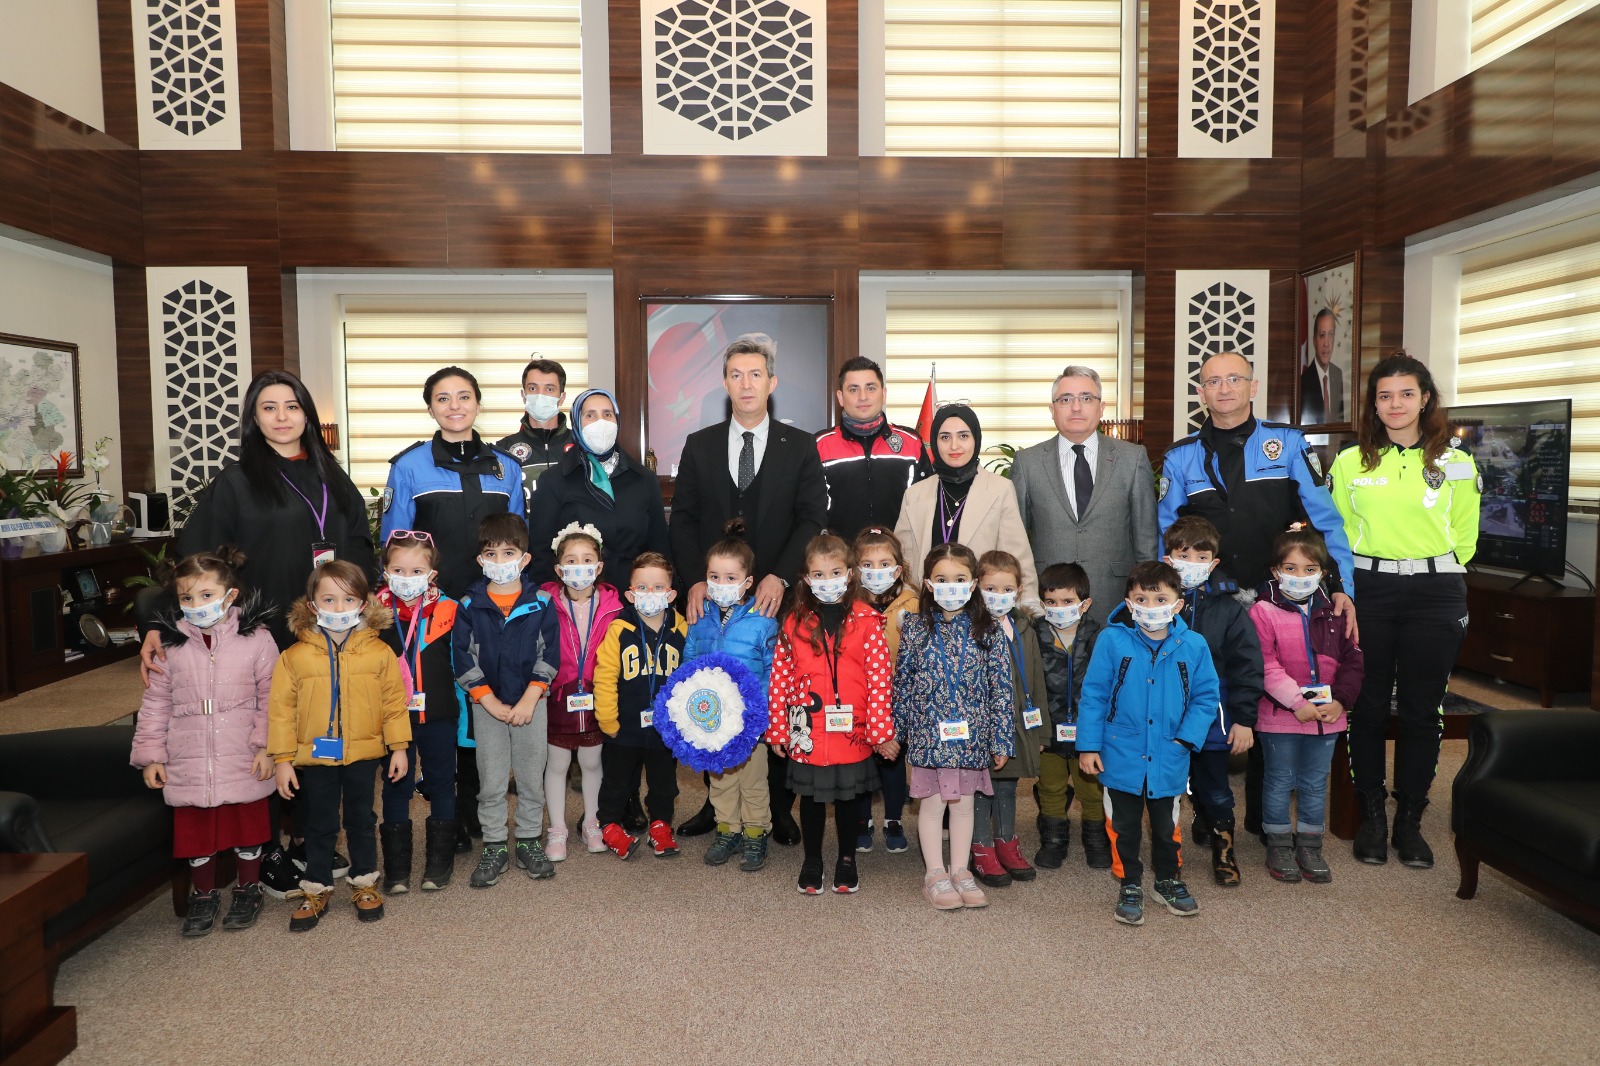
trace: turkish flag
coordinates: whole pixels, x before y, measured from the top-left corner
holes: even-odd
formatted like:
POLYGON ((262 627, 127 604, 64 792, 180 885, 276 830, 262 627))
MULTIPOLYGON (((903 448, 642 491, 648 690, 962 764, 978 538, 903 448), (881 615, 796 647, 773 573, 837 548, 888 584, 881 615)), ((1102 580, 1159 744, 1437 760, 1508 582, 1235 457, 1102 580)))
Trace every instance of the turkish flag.
POLYGON ((934 412, 937 405, 936 390, 936 374, 930 374, 930 378, 917 420, 916 429, 931 457, 934 412))

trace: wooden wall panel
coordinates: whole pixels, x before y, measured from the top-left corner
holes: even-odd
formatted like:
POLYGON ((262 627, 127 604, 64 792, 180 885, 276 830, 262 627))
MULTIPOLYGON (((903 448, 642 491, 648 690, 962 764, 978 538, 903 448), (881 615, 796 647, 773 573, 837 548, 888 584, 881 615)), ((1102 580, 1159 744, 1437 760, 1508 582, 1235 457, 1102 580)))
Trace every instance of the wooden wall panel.
POLYGON ((285 333, 298 329, 297 317, 291 321, 286 315, 284 288, 294 288, 293 277, 286 278, 276 265, 249 267, 247 271, 247 287, 250 309, 250 332, 252 373, 268 369, 286 369, 285 333))
POLYGON ((143 226, 140 212, 141 196, 138 155, 128 150, 50 150, 52 236, 70 244, 131 261, 143 261, 143 226))
POLYGON ((452 157, 432 154, 337 152, 290 152, 277 155, 278 212, 281 262, 287 266, 401 267, 441 266, 447 263, 448 217, 444 184, 452 157))
POLYGON ((1149 0, 1148 8, 1147 153, 1153 159, 1177 157, 1178 152, 1178 55, 1182 4, 1189 0, 1149 0))
POLYGON ((120 451, 122 478, 125 491, 151 490, 154 486, 154 451, 146 274, 143 266, 119 262, 113 264, 113 288, 117 358, 117 383, 120 420, 117 441, 120 451))
POLYGON ((280 258, 278 228, 278 187, 274 154, 270 149, 214 152, 156 151, 142 153, 143 205, 146 263, 153 265, 278 265, 280 258))
POLYGON ((534 156, 501 154, 445 157, 446 233, 448 264, 455 269, 597 269, 610 267, 612 255, 612 160, 606 156, 534 156))
POLYGON ((1005 160, 981 158, 887 158, 861 159, 859 194, 861 217, 861 269, 996 270, 1004 267, 1003 248, 1005 160))
POLYGON ((1017 158, 1004 161, 1002 217, 1002 259, 1005 270, 1140 270, 1144 267, 1147 162, 1133 159, 1045 159, 1017 158))
POLYGON ((284 2, 280 0, 235 0, 236 49, 238 60, 239 111, 241 126, 241 144, 244 149, 290 149, 284 2))
POLYGON ((138 147, 138 131, 135 86, 136 73, 133 57, 132 8, 129 0, 97 0, 97 10, 103 105, 106 122, 106 132, 126 146, 138 147))
POLYGON ((1144 385, 1144 428, 1146 448, 1153 460, 1158 460, 1173 439, 1175 359, 1177 345, 1175 308, 1176 292, 1175 274, 1169 270, 1149 270, 1144 275, 1144 327, 1145 349, 1144 385))

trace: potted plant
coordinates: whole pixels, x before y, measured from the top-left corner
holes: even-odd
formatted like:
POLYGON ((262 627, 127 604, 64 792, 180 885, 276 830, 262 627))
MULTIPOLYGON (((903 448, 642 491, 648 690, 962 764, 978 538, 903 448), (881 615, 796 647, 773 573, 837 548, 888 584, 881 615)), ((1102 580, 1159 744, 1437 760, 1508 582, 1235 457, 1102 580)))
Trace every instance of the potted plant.
POLYGON ((66 473, 74 458, 73 453, 62 451, 54 456, 55 470, 42 476, 36 470, 34 480, 37 487, 37 499, 43 514, 56 520, 60 527, 58 534, 45 534, 41 541, 41 549, 48 553, 61 551, 70 545, 69 534, 89 521, 90 511, 103 495, 97 485, 68 481, 66 473))
MULTIPOLYGON (((37 484, 31 473, 13 473, 6 471, 0 473, 0 519, 25 519, 37 517, 40 512, 37 484)), ((32 535, 0 537, 0 558, 18 558, 22 556, 26 547, 34 541, 32 535)))

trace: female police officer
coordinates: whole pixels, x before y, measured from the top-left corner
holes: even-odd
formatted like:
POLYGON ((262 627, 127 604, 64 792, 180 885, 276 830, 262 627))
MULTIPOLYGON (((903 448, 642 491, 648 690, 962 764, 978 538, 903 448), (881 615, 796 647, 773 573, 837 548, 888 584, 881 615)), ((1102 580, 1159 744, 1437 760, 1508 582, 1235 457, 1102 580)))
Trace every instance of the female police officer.
POLYGON ((1467 626, 1465 566, 1476 550, 1481 482, 1471 455, 1457 448, 1427 366, 1401 351, 1378 362, 1369 375, 1357 442, 1338 453, 1327 480, 1354 552, 1356 600, 1360 602, 1366 677, 1350 719, 1349 745, 1354 784, 1361 802, 1361 824, 1354 842, 1354 855, 1365 863, 1386 863, 1385 744, 1391 694, 1398 680, 1398 731, 1393 779, 1396 809, 1393 843, 1403 865, 1431 868, 1434 856, 1420 832, 1420 821, 1435 772, 1442 732, 1438 709, 1467 626))

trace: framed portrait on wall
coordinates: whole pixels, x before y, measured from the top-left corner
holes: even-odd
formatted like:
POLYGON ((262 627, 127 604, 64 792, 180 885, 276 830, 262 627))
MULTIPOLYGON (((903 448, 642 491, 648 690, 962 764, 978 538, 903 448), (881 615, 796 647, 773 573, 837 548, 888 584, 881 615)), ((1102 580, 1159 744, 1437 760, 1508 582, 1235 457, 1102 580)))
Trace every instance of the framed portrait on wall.
POLYGON ((1331 431, 1350 428, 1359 400, 1355 353, 1359 327, 1358 313, 1360 274, 1359 251, 1300 274, 1297 322, 1297 354, 1293 410, 1295 424, 1302 427, 1320 427, 1331 431))
POLYGON ((647 353, 647 376, 641 451, 654 451, 658 474, 675 476, 683 444, 690 433, 730 418, 731 407, 722 383, 721 353, 729 342, 745 333, 766 333, 777 345, 776 387, 768 404, 773 419, 810 432, 828 426, 832 391, 828 379, 832 305, 831 297, 707 296, 703 297, 645 296, 641 298, 647 353))
POLYGON ((78 369, 78 348, 76 344, 0 333, 0 452, 10 473, 22 473, 43 467, 54 467, 55 456, 64 451, 72 454, 73 464, 64 471, 70 479, 84 476, 78 369))

